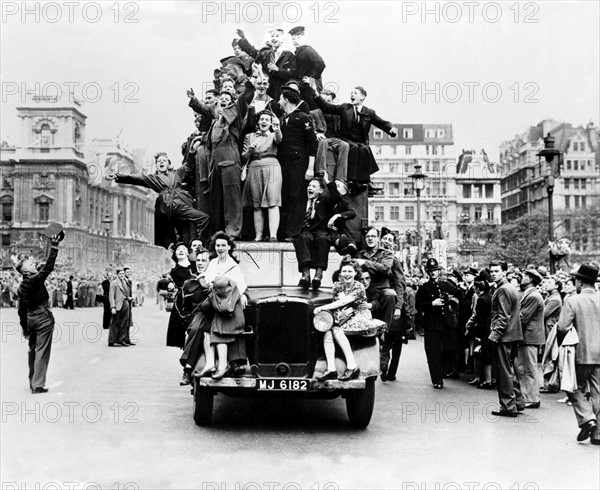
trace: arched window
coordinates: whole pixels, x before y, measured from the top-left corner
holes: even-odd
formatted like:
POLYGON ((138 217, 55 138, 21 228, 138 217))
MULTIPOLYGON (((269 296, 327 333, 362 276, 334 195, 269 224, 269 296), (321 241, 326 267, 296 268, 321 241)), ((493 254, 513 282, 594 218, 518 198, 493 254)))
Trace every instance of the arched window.
POLYGON ((53 143, 52 138, 53 137, 50 126, 47 124, 43 124, 40 129, 40 139, 41 147, 44 148, 49 148, 52 144, 53 143))

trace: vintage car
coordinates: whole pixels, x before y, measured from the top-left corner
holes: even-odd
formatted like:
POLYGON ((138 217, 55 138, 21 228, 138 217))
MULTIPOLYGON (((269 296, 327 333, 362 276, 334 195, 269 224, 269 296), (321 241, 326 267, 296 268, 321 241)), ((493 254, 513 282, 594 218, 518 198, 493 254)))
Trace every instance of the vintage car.
MULTIPOLYGON (((219 394, 234 396, 324 398, 331 399, 341 396, 346 399, 347 413, 351 426, 362 428, 368 427, 373 411, 375 398, 375 380, 379 373, 379 343, 375 332, 349 337, 357 363, 361 371, 358 379, 343 382, 338 380, 318 381, 314 375, 324 372, 326 368, 323 346, 323 334, 313 327, 313 311, 315 307, 332 301, 331 288, 331 273, 339 267, 340 257, 332 251, 322 287, 319 291, 306 290, 297 286, 299 275, 292 243, 239 243, 236 252, 248 286, 249 304, 245 310, 246 328, 245 336, 249 362, 246 374, 239 377, 226 377, 218 381, 208 377, 193 377, 194 419, 197 425, 209 425, 212 417, 214 397, 219 394)), ((346 368, 343 356, 336 348, 336 362, 338 374, 342 374, 346 368)), ((199 372, 204 365, 203 357, 196 368, 195 373, 199 372)))

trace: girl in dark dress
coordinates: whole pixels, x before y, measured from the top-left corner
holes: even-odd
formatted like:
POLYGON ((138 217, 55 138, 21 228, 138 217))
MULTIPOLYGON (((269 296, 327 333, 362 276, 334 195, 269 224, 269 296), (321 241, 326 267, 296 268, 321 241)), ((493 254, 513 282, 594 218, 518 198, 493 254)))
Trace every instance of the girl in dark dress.
POLYGON ((185 343, 185 334, 187 327, 188 319, 181 315, 182 305, 182 294, 181 292, 184 282, 192 276, 192 271, 196 271, 196 266, 195 262, 189 260, 189 249, 185 243, 178 243, 175 247, 172 258, 176 264, 174 268, 170 271, 170 276, 177 290, 174 305, 169 320, 166 345, 176 347, 183 348, 185 343))
POLYGON ((477 387, 481 389, 492 389, 494 386, 492 382, 492 355, 489 337, 491 328, 492 304, 492 295, 489 283, 481 274, 474 280, 474 286, 478 297, 475 308, 474 327, 474 335, 478 345, 475 349, 475 368, 476 376, 481 382, 477 387))

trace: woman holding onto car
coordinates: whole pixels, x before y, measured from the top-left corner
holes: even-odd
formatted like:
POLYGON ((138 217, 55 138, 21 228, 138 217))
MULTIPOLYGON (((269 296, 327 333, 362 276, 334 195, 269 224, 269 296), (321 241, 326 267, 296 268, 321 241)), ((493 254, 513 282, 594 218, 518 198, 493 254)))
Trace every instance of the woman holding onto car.
POLYGON ((213 235, 210 244, 210 249, 217 256, 210 261, 206 269, 200 276, 211 290, 210 299, 214 311, 214 315, 211 325, 210 334, 205 335, 204 346, 206 363, 199 376, 206 376, 212 374, 213 379, 220 380, 230 371, 228 358, 232 360, 231 372, 235 375, 241 375, 245 370, 246 359, 245 344, 239 338, 245 327, 243 311, 248 301, 245 294, 247 286, 238 263, 232 254, 235 247, 234 241, 223 231, 219 231, 213 235), (218 367, 215 362, 215 347, 217 352, 218 367))
POLYGON ((332 303, 315 308, 314 312, 315 316, 322 311, 331 311, 337 319, 333 327, 324 334, 324 347, 327 364, 327 370, 322 374, 315 377, 321 381, 338 379, 338 374, 335 365, 335 350, 334 339, 342 350, 346 359, 347 368, 343 375, 339 377, 339 381, 346 381, 357 378, 360 374, 360 370, 356 363, 351 347, 345 332, 354 332, 366 330, 372 326, 372 319, 364 287, 360 280, 362 270, 355 260, 342 262, 339 272, 338 280, 333 287, 333 295, 334 299, 332 303))
POLYGON ((174 306, 171 312, 168 326, 166 346, 183 348, 185 343, 185 338, 188 321, 181 313, 183 302, 183 298, 181 290, 185 281, 192 276, 192 271, 196 270, 195 262, 189 259, 190 253, 188 246, 184 243, 177 243, 173 252, 172 259, 176 265, 169 273, 177 292, 175 297, 174 306))

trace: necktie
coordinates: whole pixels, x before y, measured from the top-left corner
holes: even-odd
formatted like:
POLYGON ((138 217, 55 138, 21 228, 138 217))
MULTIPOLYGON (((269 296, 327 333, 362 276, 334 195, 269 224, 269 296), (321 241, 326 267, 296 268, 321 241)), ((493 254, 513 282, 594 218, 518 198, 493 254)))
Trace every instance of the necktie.
POLYGON ((356 106, 354 109, 354 118, 355 122, 358 122, 359 120, 358 109, 356 106))
POLYGON ((304 223, 303 227, 308 227, 311 219, 312 219, 314 212, 315 199, 309 199, 309 201, 306 212, 305 217, 304 223))

